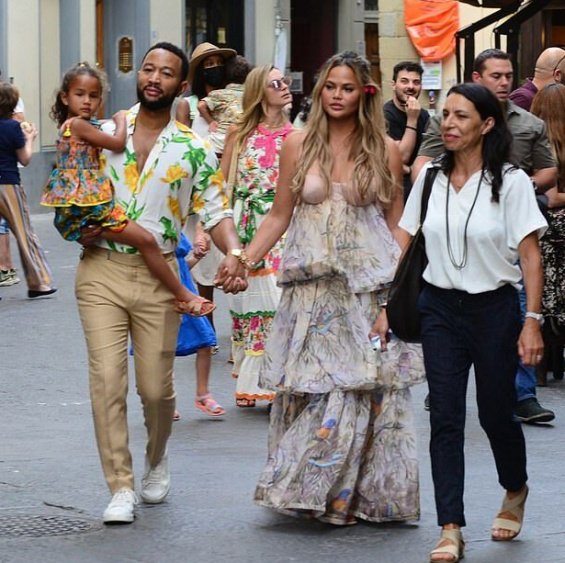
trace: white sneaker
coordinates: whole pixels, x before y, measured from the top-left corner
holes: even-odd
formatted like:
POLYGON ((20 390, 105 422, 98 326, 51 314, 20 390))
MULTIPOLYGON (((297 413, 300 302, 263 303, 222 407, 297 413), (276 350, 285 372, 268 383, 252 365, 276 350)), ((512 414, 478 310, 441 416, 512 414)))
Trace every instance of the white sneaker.
POLYGON ((111 501, 103 514, 103 519, 104 523, 129 523, 133 522, 135 517, 134 508, 138 501, 137 496, 133 490, 126 488, 122 488, 114 494, 111 501))
POLYGON ((142 482, 141 497, 144 502, 151 504, 157 504, 163 502, 169 492, 170 486, 170 475, 168 463, 168 452, 166 451, 158 464, 153 468, 150 467, 147 455, 145 459, 145 473, 142 482))

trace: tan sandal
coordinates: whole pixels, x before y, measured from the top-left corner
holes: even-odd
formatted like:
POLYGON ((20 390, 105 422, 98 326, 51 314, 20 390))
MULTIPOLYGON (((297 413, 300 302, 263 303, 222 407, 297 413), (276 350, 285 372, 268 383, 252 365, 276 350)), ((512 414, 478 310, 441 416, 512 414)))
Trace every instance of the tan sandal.
POLYGON ((430 563, 444 562, 449 563, 456 563, 464 558, 464 548, 465 544, 462 537, 462 531, 459 529, 442 529, 441 532, 440 538, 435 549, 430 552, 430 563), (453 557, 450 559, 440 559, 434 558, 434 555, 449 555, 453 557))
POLYGON ((216 305, 212 302, 206 299, 200 297, 196 297, 188 301, 175 300, 175 309, 178 313, 196 317, 202 317, 207 315, 216 309, 216 305))
POLYGON ((528 486, 525 484, 520 494, 510 499, 506 493, 501 508, 494 521, 492 527, 492 533, 496 530, 505 530, 513 533, 513 535, 506 537, 498 537, 491 533, 492 540, 497 541, 509 541, 517 537, 521 530, 523 522, 525 505, 529 490, 528 486), (516 518, 512 519, 504 517, 504 513, 509 513, 516 518))

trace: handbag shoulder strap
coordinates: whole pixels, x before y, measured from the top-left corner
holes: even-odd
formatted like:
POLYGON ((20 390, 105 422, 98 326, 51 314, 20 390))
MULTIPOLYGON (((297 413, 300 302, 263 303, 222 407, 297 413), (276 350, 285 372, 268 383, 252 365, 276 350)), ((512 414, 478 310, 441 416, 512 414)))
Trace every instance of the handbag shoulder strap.
POLYGON ((428 205, 431 192, 433 184, 435 180, 440 169, 441 161, 441 156, 432 161, 432 165, 426 172, 422 194, 420 217, 420 225, 423 225, 427 212, 428 205))

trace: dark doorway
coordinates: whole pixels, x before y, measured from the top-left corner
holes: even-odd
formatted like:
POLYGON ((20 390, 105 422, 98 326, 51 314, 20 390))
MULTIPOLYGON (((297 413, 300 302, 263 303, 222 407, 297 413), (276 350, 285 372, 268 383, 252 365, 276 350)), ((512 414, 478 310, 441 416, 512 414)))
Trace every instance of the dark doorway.
POLYGON ((294 93, 293 114, 297 112, 303 97, 309 95, 313 87, 314 77, 324 62, 337 51, 337 26, 338 0, 291 0, 291 62, 290 67, 293 72, 303 72, 303 93, 294 93))
POLYGON ((219 47, 227 47, 235 49, 239 54, 244 54, 244 0, 186 0, 186 11, 185 42, 186 50, 189 54, 201 42, 209 42, 219 47))

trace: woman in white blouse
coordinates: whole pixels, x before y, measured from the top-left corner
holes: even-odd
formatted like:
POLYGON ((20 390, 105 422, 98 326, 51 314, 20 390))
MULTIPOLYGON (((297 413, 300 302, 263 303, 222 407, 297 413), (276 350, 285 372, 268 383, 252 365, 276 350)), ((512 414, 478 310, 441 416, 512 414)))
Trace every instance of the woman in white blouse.
MULTIPOLYGON (((546 223, 537 206, 530 180, 524 172, 507 163, 512 140, 499 102, 485 87, 473 83, 454 86, 448 94, 443 111, 442 136, 446 151, 439 161, 428 164, 440 169, 433 185, 423 229, 429 263, 424 273, 425 286, 419 299, 424 357, 430 393, 431 442, 430 447, 438 523, 442 528, 440 540, 430 555, 430 561, 460 561, 464 548, 461 529, 465 524, 463 501, 464 473, 464 433, 467 383, 470 367, 474 364, 480 424, 487 434, 495 460, 499 481, 506 491, 502 506, 492 525, 491 538, 500 541, 512 540, 520 532, 528 489, 527 484, 525 443, 520 424, 512 418, 516 399, 514 381, 519 356, 525 364, 536 365, 542 358, 543 346, 539 317, 543 275, 538 240, 546 228, 546 223), (527 296, 526 322, 521 326, 517 288, 523 273, 527 296)), ((426 166, 416 181, 399 225, 413 235, 417 231, 426 166)), ((388 325, 385 311, 373 327, 384 342, 388 325)))

